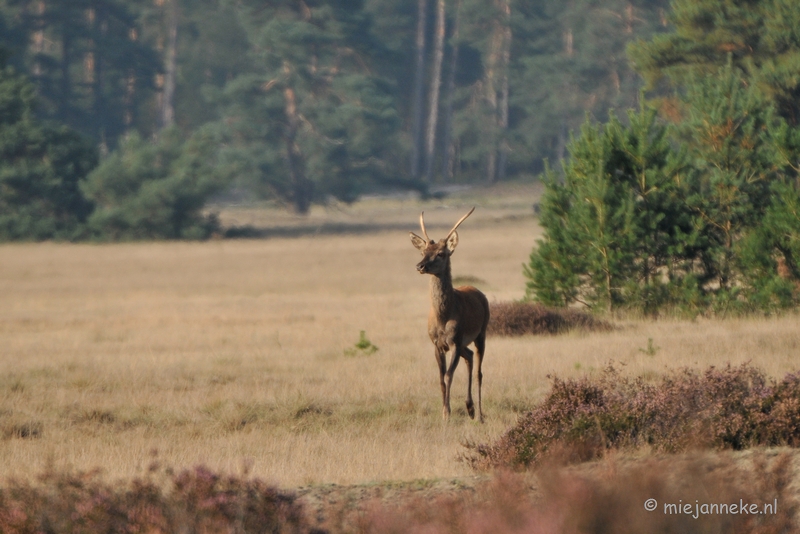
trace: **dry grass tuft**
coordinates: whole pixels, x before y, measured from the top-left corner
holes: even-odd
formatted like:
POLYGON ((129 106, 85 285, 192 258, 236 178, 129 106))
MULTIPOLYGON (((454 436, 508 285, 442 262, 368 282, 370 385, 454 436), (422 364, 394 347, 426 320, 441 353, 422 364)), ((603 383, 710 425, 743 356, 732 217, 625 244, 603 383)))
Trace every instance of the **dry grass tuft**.
POLYGON ((608 323, 598 319, 587 313, 572 309, 559 309, 549 308, 542 305, 525 302, 498 302, 490 304, 490 322, 488 328, 488 334, 496 336, 549 335, 559 334, 574 330, 595 332, 610 331, 613 327, 608 323))
POLYGON ((5 439, 10 439, 14 438, 21 439, 32 439, 41 438, 43 431, 43 424, 37 421, 25 421, 27 422, 15 423, 7 423, 2 426, 2 434, 5 439))

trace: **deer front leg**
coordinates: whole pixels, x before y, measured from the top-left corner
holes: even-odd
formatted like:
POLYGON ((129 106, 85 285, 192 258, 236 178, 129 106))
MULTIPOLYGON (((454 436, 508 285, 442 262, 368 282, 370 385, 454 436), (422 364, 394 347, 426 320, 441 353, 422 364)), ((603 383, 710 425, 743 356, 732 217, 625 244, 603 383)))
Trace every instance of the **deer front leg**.
POLYGON ((450 398, 451 386, 455 370, 459 362, 460 357, 459 346, 455 343, 450 343, 450 364, 445 375, 445 390, 443 412, 443 417, 447 422, 449 419, 451 410, 450 407, 450 398))
POLYGON ((466 347, 462 347, 462 357, 467 361, 468 377, 468 384, 466 404, 467 411, 471 419, 474 419, 475 412, 472 394, 473 357, 473 352, 466 347))
POLYGON ((446 364, 446 358, 445 351, 437 347, 435 350, 435 356, 439 370, 440 378, 440 384, 442 393, 443 405, 443 417, 447 420, 449 413, 449 408, 447 392, 447 387, 445 382, 446 364))

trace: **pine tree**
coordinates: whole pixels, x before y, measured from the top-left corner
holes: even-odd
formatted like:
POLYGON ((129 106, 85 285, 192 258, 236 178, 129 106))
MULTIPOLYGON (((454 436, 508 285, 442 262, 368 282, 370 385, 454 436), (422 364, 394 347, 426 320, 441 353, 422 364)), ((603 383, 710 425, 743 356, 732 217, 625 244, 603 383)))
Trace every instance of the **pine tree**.
POLYGON ((509 150, 509 173, 535 174, 541 171, 543 159, 554 165, 564 158, 570 133, 579 129, 588 112, 595 121, 606 122, 609 109, 623 110, 637 107, 641 80, 629 63, 626 53, 626 46, 638 38, 647 37, 665 30, 661 13, 670 3, 665 0, 631 1, 630 0, 563 2, 540 1, 514 3, 511 14, 513 39, 510 55, 509 150))
POLYGON ((381 47, 370 33, 370 20, 360 2, 322 1, 313 3, 274 2, 265 8, 260 4, 244 8, 241 13, 253 50, 256 73, 242 76, 228 84, 220 100, 227 108, 225 120, 236 146, 230 155, 250 184, 279 200, 290 203, 297 213, 306 213, 313 199, 331 195, 346 201, 353 201, 365 185, 381 179, 396 180, 399 167, 397 145, 398 120, 391 82, 370 67, 371 62, 381 57, 381 47))
POLYGON ((105 159, 88 177, 81 188, 97 206, 87 222, 91 236, 100 239, 193 239, 206 238, 217 229, 215 218, 200 213, 210 195, 219 191, 227 182, 215 172, 218 140, 208 130, 201 130, 185 141, 175 127, 164 130, 157 142, 146 141, 134 133, 124 139, 117 150, 105 159))
POLYGON ((35 115, 35 90, 33 84, 10 67, 0 64, 0 240, 61 238, 71 239, 79 236, 82 224, 92 210, 92 205, 81 194, 79 183, 97 163, 97 153, 79 134, 65 127, 41 122, 35 115))
POLYGON ((221 119, 220 111, 208 97, 208 93, 221 89, 225 84, 239 75, 253 71, 248 56, 249 44, 244 30, 238 19, 236 11, 229 3, 216 0, 181 2, 177 49, 179 65, 175 95, 175 122, 185 134, 189 134, 206 123, 221 119))
POLYGON ((741 283, 750 306, 767 312, 797 306, 800 302, 800 180, 800 128, 793 127, 783 120, 778 120, 768 126, 768 137, 769 155, 775 168, 776 178, 772 181, 769 193, 769 204, 758 221, 736 245, 737 266, 742 276, 741 283))
POLYGON ((621 307, 633 307, 652 312, 669 299, 668 283, 682 283, 682 273, 675 269, 676 242, 690 229, 676 197, 677 177, 682 167, 682 159, 673 152, 664 126, 657 124, 655 110, 644 108, 627 116, 630 126, 626 127, 612 114, 608 125, 598 126, 586 121, 579 136, 569 145, 570 159, 564 163, 564 184, 553 170, 548 173, 547 188, 541 204, 540 223, 546 232, 524 270, 528 279, 528 297, 550 305, 565 306, 577 301, 593 309, 612 310, 621 307))
POLYGON ((751 83, 762 86, 763 92, 771 97, 779 114, 793 125, 800 124, 800 34, 800 13, 795 0, 770 0, 759 2, 748 0, 675 0, 669 17, 675 31, 655 36, 650 42, 639 41, 629 49, 638 71, 643 74, 653 89, 664 76, 677 87, 697 76, 711 75, 730 61, 735 67, 743 70, 751 83))
POLYGON ((737 282, 734 260, 736 242, 750 229, 758 225, 771 201, 770 185, 777 175, 768 133, 773 117, 770 105, 757 88, 747 84, 741 71, 730 64, 710 76, 698 77, 689 80, 686 99, 687 116, 679 128, 681 141, 688 147, 691 166, 682 178, 686 205, 695 216, 695 224, 704 238, 703 249, 698 256, 699 282, 704 285, 711 284, 721 291, 733 290, 737 282))
POLYGON ((3 11, 11 16, 14 32, 26 35, 30 43, 28 47, 18 47, 14 61, 23 66, 36 86, 40 104, 38 112, 43 118, 59 121, 89 136, 105 149, 113 148, 117 138, 132 127, 146 128, 146 108, 153 95, 151 88, 159 64, 157 54, 141 39, 141 29, 137 24, 138 2, 118 0, 74 0, 69 2, 54 0, 6 0, 3 11))

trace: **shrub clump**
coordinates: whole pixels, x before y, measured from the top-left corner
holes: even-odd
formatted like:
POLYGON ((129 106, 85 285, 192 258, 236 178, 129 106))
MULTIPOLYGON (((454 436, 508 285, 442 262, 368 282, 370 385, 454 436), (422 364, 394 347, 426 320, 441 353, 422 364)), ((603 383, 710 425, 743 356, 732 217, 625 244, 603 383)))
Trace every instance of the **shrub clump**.
POLYGON ((748 460, 731 455, 686 455, 617 462, 612 459, 586 469, 545 469, 532 478, 502 470, 472 491, 426 498, 406 499, 390 503, 374 501, 358 507, 342 520, 332 525, 327 532, 359 532, 364 534, 422 532, 432 534, 466 532, 477 534, 490 533, 560 534, 567 533, 619 534, 680 532, 688 534, 717 532, 775 534, 796 531, 794 520, 798 507, 791 484, 795 473, 790 452, 774 455, 762 453, 748 460), (721 504, 726 511, 733 502, 748 512, 719 513, 721 504), (642 505, 653 498, 656 506, 650 513, 642 505), (690 504, 691 514, 684 508, 677 512, 677 504, 690 504))
POLYGON ((577 329, 591 331, 608 331, 612 328, 607 322, 597 319, 590 314, 573 309, 563 308, 549 308, 543 305, 527 302, 501 302, 490 304, 490 321, 488 327, 488 334, 502 336, 519 336, 528 334, 539 335, 554 335, 577 329))
POLYGON ((47 473, 41 476, 38 484, 14 482, 0 490, 0 532, 17 533, 66 532, 309 532, 303 510, 293 495, 282 493, 259 480, 220 475, 201 467, 168 474, 165 486, 150 478, 140 479, 114 485, 103 482, 98 472, 80 473, 47 473))
POLYGON ((470 444, 467 462, 479 469, 501 466, 520 468, 537 464, 546 453, 562 455, 566 461, 577 462, 598 458, 611 449, 630 449, 645 446, 660 452, 678 452, 693 448, 707 448, 740 450, 756 446, 800 445, 800 374, 788 374, 781 382, 768 381, 761 371, 746 363, 738 367, 709 368, 702 374, 688 368, 663 377, 653 384, 640 377, 628 379, 610 365, 598 378, 567 379, 553 378, 551 390, 543 402, 526 414, 496 442, 491 444, 470 444))

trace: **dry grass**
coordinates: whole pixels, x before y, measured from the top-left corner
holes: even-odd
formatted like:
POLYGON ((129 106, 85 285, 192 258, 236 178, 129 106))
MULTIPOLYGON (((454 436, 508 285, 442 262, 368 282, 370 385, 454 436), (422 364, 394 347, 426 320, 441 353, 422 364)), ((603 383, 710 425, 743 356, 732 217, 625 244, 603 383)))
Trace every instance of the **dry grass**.
POLYGON ((448 477, 470 474, 467 466, 457 461, 462 441, 486 442, 500 435, 549 388, 548 373, 567 377, 596 372, 613 359, 629 373, 659 375, 665 368, 751 362, 773 377, 794 370, 800 336, 797 318, 711 322, 632 322, 613 332, 546 337, 489 338, 484 369, 484 426, 470 422, 464 410, 465 367, 455 373, 452 423, 442 424, 438 379, 426 330, 428 283, 414 268, 418 255, 408 241, 407 231, 415 231, 419 210, 425 208, 429 234, 441 236, 477 197, 478 210, 460 230, 461 243, 454 257, 454 276, 479 278, 491 302, 521 298, 525 282, 520 269, 539 233, 531 208, 535 192, 523 189, 483 200, 481 192, 438 203, 407 200, 365 202, 350 208, 316 210, 307 222, 266 211, 223 211, 223 221, 260 225, 271 213, 300 237, 199 243, 95 245, 43 244, 2 245, 0 258, 0 477, 31 477, 49 466, 85 469, 101 466, 111 479, 141 474, 156 449, 162 463, 179 468, 203 463, 218 471, 237 472, 247 463, 251 474, 282 486, 448 477), (344 355, 358 340, 361 329, 380 350, 371 355, 344 355), (353 220, 358 234, 327 234, 328 221, 353 220), (654 355, 645 352, 651 337, 654 355))

